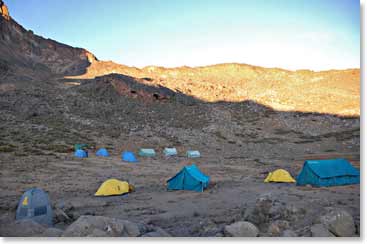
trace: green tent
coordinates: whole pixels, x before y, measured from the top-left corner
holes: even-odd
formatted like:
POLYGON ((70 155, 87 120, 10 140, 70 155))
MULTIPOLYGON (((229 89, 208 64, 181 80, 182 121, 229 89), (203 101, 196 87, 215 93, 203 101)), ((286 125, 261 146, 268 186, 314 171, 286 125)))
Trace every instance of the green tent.
POLYGON ((142 157, 152 157, 156 156, 155 150, 153 149, 145 149, 143 148, 139 150, 138 155, 142 157))
POLYGON ((74 149, 75 151, 79 150, 83 150, 88 148, 88 145, 86 144, 76 144, 74 145, 74 149))

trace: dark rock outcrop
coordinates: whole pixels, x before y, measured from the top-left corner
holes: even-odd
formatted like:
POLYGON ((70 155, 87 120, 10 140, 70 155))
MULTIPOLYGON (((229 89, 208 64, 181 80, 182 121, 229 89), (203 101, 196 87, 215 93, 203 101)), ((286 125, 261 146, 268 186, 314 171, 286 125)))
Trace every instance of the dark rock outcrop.
POLYGON ((47 73, 62 75, 78 75, 83 74, 91 63, 97 60, 95 56, 87 50, 80 48, 75 48, 55 41, 50 39, 46 39, 33 33, 32 31, 28 31, 20 25, 13 19, 9 15, 6 5, 1 0, 0 4, 1 8, 0 21, 0 51, 1 55, 0 59, 0 63, 9 63, 19 69, 26 69, 28 73, 33 73, 33 76, 41 76, 47 73))

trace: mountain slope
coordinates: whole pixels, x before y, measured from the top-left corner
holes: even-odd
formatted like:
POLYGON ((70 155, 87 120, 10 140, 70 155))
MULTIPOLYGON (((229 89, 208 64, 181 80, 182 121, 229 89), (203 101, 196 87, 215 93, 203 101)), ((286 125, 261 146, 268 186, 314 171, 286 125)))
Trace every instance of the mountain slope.
POLYGON ((53 40, 44 38, 36 35, 31 31, 26 30, 9 16, 2 14, 0 16, 0 63, 5 70, 5 67, 12 68, 14 72, 26 71, 34 76, 41 76, 46 74, 69 75, 74 75, 83 74, 88 66, 97 59, 92 54, 83 48, 76 48, 57 42, 53 40))
POLYGON ((36 35, 31 31, 26 30, 7 15, 0 15, 0 77, 4 80, 20 80, 17 78, 39 80, 50 80, 56 77, 65 77, 71 83, 75 80, 89 80, 99 76, 104 76, 112 73, 126 75, 137 78, 144 84, 157 87, 162 86, 169 89, 206 102, 216 102, 220 101, 233 102, 241 102, 250 100, 277 110, 284 111, 314 112, 348 116, 360 116, 360 70, 356 69, 315 72, 307 70, 291 71, 274 68, 265 68, 243 64, 232 63, 198 67, 186 67, 169 68, 150 66, 141 69, 118 64, 110 61, 100 61, 92 54, 84 49, 76 48, 48 39, 36 35))

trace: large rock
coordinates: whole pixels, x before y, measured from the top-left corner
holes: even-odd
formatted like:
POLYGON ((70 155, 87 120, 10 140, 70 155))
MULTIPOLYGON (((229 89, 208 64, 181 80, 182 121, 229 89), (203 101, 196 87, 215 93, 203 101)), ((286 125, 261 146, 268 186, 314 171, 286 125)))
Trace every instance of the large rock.
POLYGON ((63 233, 64 232, 60 229, 56 228, 49 228, 47 229, 43 232, 42 236, 47 237, 60 237, 63 233))
POLYGON ((101 216, 81 216, 65 230, 62 236, 65 237, 82 237, 86 236, 113 237, 136 237, 140 235, 139 225, 129 221, 112 218, 105 217, 101 216))
POLYGON ((306 209, 302 208, 292 205, 286 205, 285 208, 281 208, 281 218, 292 222, 297 222, 302 219, 303 219, 306 213, 306 209))
POLYGON ((256 202, 254 207, 246 210, 245 217, 244 215, 245 220, 249 221, 258 225, 260 225, 264 223, 268 223, 273 220, 276 220, 281 218, 284 211, 284 206, 270 194, 266 194, 264 195, 259 197, 256 202))
POLYGON ((3 17, 5 18, 3 19, 10 20, 10 17, 9 12, 7 7, 2 0, 0 0, 0 15, 3 17))
POLYGON ((330 233, 328 229, 322 224, 316 224, 312 226, 311 227, 311 233, 312 237, 336 237, 331 233, 330 233))
POLYGON ((159 227, 155 227, 154 230, 144 234, 144 235, 141 236, 143 237, 171 237, 171 235, 161 228, 159 227))
POLYGON ((42 236, 42 233, 48 228, 34 221, 29 219, 24 219, 26 220, 15 221, 7 225, 1 226, 2 230, 1 231, 3 236, 12 237, 37 237, 42 236))
POLYGON ((336 209, 332 209, 329 213, 325 215, 320 218, 321 223, 332 233, 337 236, 342 237, 350 237, 355 235, 356 231, 354 220, 352 216, 347 212, 343 210, 336 209))
POLYGON ((281 236, 284 237, 297 237, 297 235, 294 231, 290 230, 285 230, 282 234, 281 236))
POLYGON ((236 222, 230 225, 225 226, 224 231, 224 232, 226 236, 237 237, 256 237, 259 235, 259 231, 257 227, 253 224, 251 222, 241 221, 240 222, 236 222))

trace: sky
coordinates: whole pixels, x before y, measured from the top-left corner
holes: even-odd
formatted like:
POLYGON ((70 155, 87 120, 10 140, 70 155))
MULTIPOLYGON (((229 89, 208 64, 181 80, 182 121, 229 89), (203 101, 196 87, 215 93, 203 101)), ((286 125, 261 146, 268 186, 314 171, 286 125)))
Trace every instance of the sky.
POLYGON ((110 60, 122 64, 139 67, 154 65, 170 67, 183 66, 199 66, 222 63, 243 63, 266 67, 276 67, 293 70, 300 69, 325 70, 330 69, 360 68, 360 0, 107 0, 4 0, 12 17, 27 29, 31 29, 37 34, 72 46, 85 48, 93 53, 101 60, 110 60))

